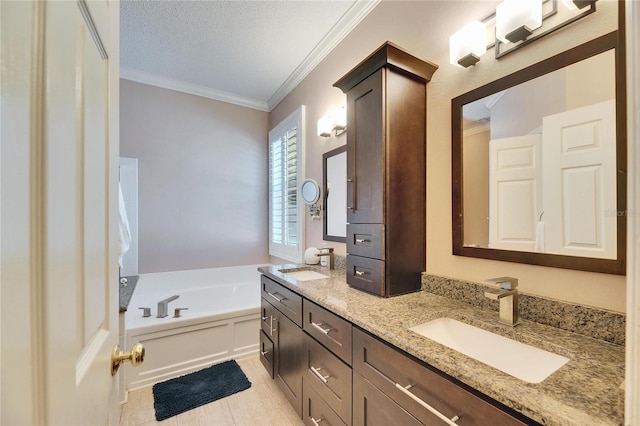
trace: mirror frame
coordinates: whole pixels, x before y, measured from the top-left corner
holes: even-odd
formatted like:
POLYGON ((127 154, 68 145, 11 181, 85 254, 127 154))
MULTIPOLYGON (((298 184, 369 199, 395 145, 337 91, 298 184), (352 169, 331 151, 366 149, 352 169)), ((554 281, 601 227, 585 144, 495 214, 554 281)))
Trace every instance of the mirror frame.
MULTIPOLYGON (((328 198, 327 183, 327 162, 328 158, 338 155, 347 151, 347 146, 346 144, 323 154, 323 185, 322 189, 323 195, 323 240, 346 243, 346 229, 345 232, 345 237, 335 236, 327 234, 328 224, 327 225, 328 207, 329 207, 327 202, 328 198)), ((346 211, 345 213, 345 227, 346 225, 346 211)), ((345 183, 346 181, 346 174, 345 176, 345 183)))
POLYGON ((451 103, 452 133, 452 219, 453 255, 520 263, 577 270, 622 275, 626 274, 626 206, 627 178, 626 83, 624 29, 624 10, 620 10, 623 19, 619 19, 619 30, 602 36, 492 82, 452 99, 451 103), (464 105, 487 96, 591 57, 615 48, 615 71, 616 113, 617 183, 616 187, 617 209, 617 259, 605 259, 499 249, 464 246, 463 194, 462 109, 464 105))

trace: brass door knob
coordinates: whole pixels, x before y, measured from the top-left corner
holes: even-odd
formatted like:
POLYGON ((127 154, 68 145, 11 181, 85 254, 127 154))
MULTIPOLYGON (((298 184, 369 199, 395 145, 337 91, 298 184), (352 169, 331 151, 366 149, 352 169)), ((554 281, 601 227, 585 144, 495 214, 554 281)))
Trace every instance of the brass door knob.
POLYGON ((111 361, 111 372, 112 376, 116 374, 121 364, 126 361, 130 361, 133 367, 140 365, 144 361, 145 349, 141 343, 136 343, 132 348, 131 353, 126 353, 120 350, 119 345, 115 344, 112 350, 111 361))

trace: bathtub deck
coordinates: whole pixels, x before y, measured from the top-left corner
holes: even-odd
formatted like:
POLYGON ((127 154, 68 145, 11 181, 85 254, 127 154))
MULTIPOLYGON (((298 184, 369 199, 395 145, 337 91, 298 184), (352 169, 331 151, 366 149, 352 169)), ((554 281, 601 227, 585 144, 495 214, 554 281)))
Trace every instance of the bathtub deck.
MULTIPOLYGON (((159 423, 165 425, 173 426, 188 425, 210 425, 223 426, 246 425, 283 426, 289 425, 302 426, 302 422, 276 384, 268 375, 257 356, 236 360, 252 384, 249 389, 181 414, 159 423)), ((120 425, 127 426, 156 424, 151 386, 128 393, 130 401, 122 406, 120 425)))

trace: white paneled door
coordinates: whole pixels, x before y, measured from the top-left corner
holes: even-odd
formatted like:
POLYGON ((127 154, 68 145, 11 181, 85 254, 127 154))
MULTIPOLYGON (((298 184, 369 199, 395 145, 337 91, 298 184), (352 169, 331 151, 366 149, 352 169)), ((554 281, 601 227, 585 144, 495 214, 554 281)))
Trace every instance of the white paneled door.
POLYGON ((549 252, 568 255, 615 259, 617 255, 616 212, 616 181, 616 128, 614 99, 549 116, 543 118, 543 201, 547 234, 546 245, 549 252))
POLYGON ((110 360, 112 348, 118 340, 118 208, 118 56, 119 2, 97 1, 48 1, 2 2, 2 251, 2 424, 117 424, 116 376, 112 376, 110 360))

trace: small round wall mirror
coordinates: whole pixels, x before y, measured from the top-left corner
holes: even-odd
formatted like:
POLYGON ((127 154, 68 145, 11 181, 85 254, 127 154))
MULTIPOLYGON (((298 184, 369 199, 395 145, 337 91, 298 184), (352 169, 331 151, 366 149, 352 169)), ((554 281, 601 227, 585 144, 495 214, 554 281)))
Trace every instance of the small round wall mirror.
POLYGON ((315 180, 311 179, 306 179, 302 184, 300 188, 301 195, 306 204, 312 205, 318 202, 320 198, 320 190, 319 186, 315 180))

